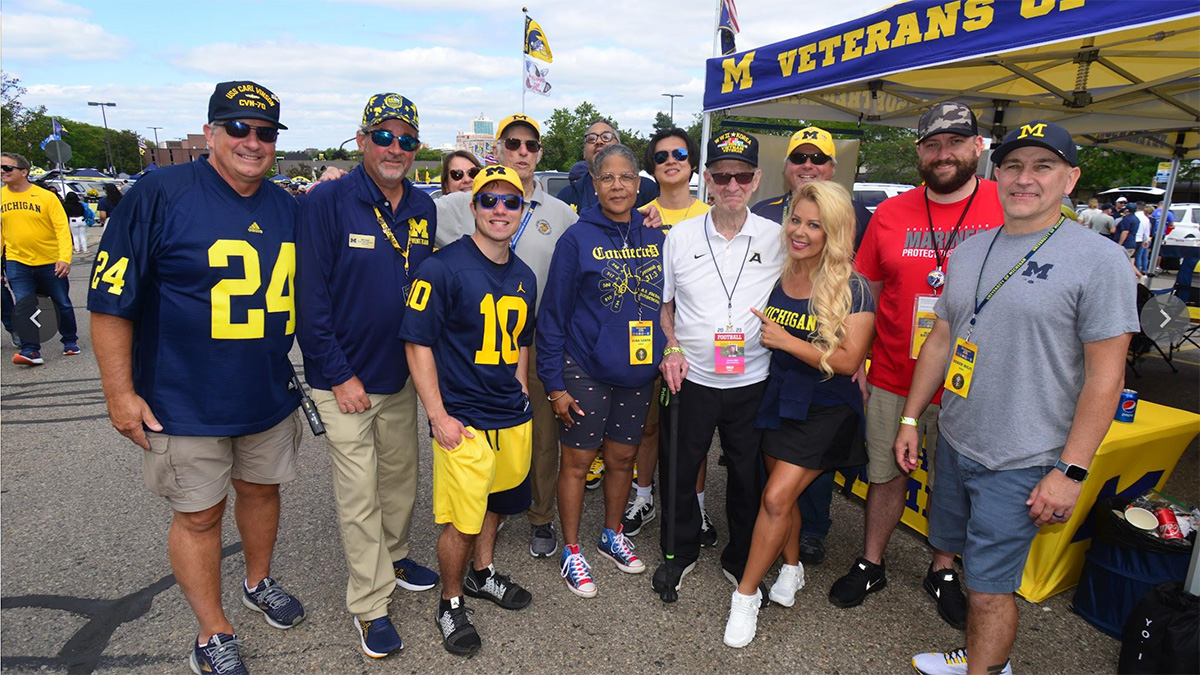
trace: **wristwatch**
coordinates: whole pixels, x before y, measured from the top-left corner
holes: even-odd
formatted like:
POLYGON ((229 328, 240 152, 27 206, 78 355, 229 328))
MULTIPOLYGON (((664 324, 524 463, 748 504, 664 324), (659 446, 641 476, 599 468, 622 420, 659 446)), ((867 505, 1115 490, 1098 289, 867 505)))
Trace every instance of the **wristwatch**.
POLYGON ((1055 462, 1054 468, 1059 470, 1063 473, 1070 479, 1076 482, 1082 482, 1087 479, 1089 473, 1087 469, 1081 466, 1073 464, 1068 464, 1060 459, 1055 462))

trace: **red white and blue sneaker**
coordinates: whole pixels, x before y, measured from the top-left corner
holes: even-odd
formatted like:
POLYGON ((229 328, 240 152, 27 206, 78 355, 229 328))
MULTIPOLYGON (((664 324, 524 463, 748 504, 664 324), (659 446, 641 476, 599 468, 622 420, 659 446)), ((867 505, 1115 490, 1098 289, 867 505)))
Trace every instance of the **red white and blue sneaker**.
POLYGON ((248 671, 240 658, 239 647, 244 643, 234 635, 220 633, 212 635, 207 643, 202 645, 193 642, 193 649, 189 659, 190 669, 197 675, 213 674, 218 675, 248 675, 248 671))
POLYGON ((634 546, 624 534, 623 527, 619 527, 617 531, 605 528, 602 532, 597 547, 600 553, 614 562, 621 571, 632 574, 639 574, 645 571, 645 564, 633 552, 634 546))
POLYGON ((273 578, 267 576, 252 590, 247 588, 244 580, 242 601, 245 606, 264 615, 266 622, 276 628, 286 630, 301 622, 305 617, 305 611, 300 601, 283 590, 273 578))
POLYGON ((570 591, 584 598, 591 598, 597 595, 598 590, 590 575, 590 567, 580 550, 578 544, 574 545, 564 545, 560 572, 570 591))

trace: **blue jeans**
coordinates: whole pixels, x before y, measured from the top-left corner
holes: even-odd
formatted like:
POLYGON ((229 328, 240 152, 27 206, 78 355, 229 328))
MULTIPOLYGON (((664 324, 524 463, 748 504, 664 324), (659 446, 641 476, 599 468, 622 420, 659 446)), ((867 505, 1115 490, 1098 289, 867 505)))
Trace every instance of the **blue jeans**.
POLYGON ((0 321, 2 321, 4 329, 10 333, 15 334, 13 323, 13 316, 15 304, 6 280, 1 288, 0 286, 0 321))
POLYGON ((834 486, 835 471, 831 470, 823 473, 814 480, 799 497, 799 504, 801 516, 801 536, 824 540, 828 534, 832 523, 830 512, 831 502, 834 486))
POLYGON ((1150 258, 1151 248, 1139 244, 1136 253, 1136 265, 1138 269, 1144 273, 1149 272, 1150 262, 1150 258))
MULTIPOLYGON (((76 319, 69 295, 69 284, 67 278, 59 278, 54 275, 54 264, 32 266, 8 259, 6 267, 7 277, 17 304, 25 297, 36 293, 49 296, 59 310, 59 331, 64 345, 78 341, 76 319)), ((22 349, 30 349, 40 352, 41 344, 23 342, 22 349)))

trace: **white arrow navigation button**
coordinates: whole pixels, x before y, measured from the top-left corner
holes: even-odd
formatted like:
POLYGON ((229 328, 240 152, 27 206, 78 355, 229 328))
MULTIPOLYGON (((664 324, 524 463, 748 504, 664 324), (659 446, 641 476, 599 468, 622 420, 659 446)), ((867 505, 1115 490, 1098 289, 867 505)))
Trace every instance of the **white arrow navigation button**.
POLYGON ((1160 312, 1165 320, 1160 324, 1160 328, 1164 328, 1166 326, 1171 322, 1172 318, 1171 316, 1167 314, 1164 310, 1160 308, 1160 312))
POLYGON ((43 326, 35 319, 40 315, 42 311, 40 307, 35 313, 31 315, 30 320, 36 327, 40 328, 43 326))

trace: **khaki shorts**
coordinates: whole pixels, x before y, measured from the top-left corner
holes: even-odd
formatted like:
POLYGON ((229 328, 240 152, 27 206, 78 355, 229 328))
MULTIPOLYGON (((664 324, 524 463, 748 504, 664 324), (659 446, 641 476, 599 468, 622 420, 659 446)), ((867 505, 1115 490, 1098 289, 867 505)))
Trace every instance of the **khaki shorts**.
POLYGON ((144 485, 153 493, 166 498, 174 510, 186 513, 202 511, 221 502, 227 495, 232 479, 263 485, 281 484, 297 478, 296 454, 303 433, 298 410, 265 432, 235 437, 174 436, 146 431, 151 450, 143 452, 144 485))
MULTIPOLYGON (((905 402, 905 397, 869 384, 870 397, 865 408, 866 418, 866 439, 868 459, 867 475, 870 483, 885 483, 899 476, 901 472, 895 460, 894 444, 905 402)), ((918 432, 923 435, 927 467, 927 485, 933 486, 933 459, 938 438, 937 418, 941 407, 932 403, 918 420, 918 432)))

